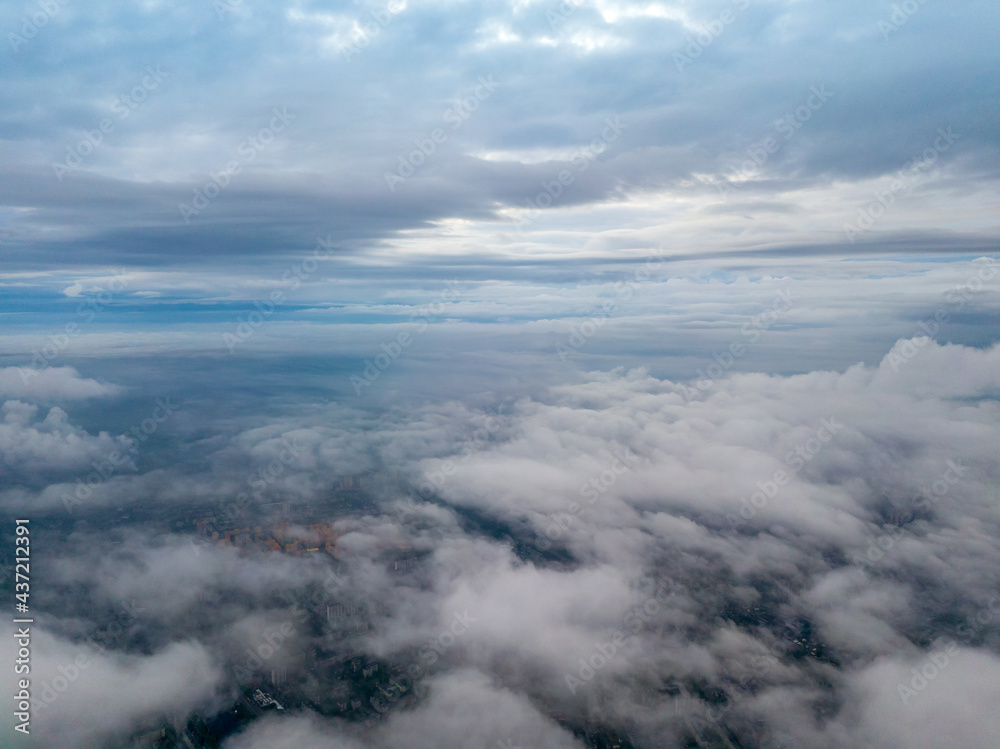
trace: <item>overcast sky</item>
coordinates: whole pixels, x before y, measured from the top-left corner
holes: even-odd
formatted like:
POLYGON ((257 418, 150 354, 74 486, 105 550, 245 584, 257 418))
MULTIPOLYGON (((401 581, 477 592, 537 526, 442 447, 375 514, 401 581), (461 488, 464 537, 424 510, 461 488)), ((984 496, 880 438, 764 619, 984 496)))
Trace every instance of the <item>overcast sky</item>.
MULTIPOLYGON (((5 273, 18 272, 45 288, 38 271, 102 272, 111 266, 198 275, 189 282, 224 296, 234 279, 200 275, 207 265, 236 276, 280 267, 330 233, 341 248, 322 275, 362 275, 471 265, 479 278, 553 259, 593 262, 661 247, 673 255, 779 247, 808 255, 853 250, 884 252, 904 232, 914 249, 953 253, 980 246, 995 233, 997 63, 995 3, 916 3, 910 16, 887 3, 756 0, 656 3, 579 2, 268 3, 208 0, 191 3, 56 3, 51 14, 36 4, 4 5, 0 123, 0 215, 5 273), (845 227, 917 157, 884 216, 851 247, 845 227), (195 195, 228 165, 238 168, 205 203, 195 195)), ((153 275, 141 291, 162 291, 172 276, 153 275)))
MULTIPOLYGON (((639 747, 703 746, 982 749, 1000 733, 1000 525, 997 456, 1000 385, 999 6, 985 0, 797 0, 297 2, 37 0, 0 7, 0 516, 30 517, 37 531, 36 678, 49 684, 82 653, 91 663, 55 703, 34 708, 39 735, 54 746, 89 747, 232 705, 243 652, 292 616, 278 596, 324 585, 328 561, 194 546, 185 528, 162 534, 126 523, 110 534, 95 520, 105 509, 219 510, 294 441, 296 457, 257 499, 312 503, 348 476, 375 473, 374 505, 340 523, 340 581, 330 601, 362 608, 354 631, 298 627, 276 658, 296 690, 313 688, 313 649, 335 647, 400 666, 465 612, 476 621, 425 675, 422 699, 361 726, 321 693, 310 708, 258 722, 225 748, 582 747, 581 725, 604 725, 639 747), (617 657, 580 687, 580 663, 625 628, 617 657), (420 560, 400 574, 386 567, 385 549, 407 546, 420 560), (92 467, 117 450, 123 461, 80 497, 92 467), (103 652, 92 644, 116 617, 123 625, 103 652), (913 674, 930 663, 941 672, 918 690, 913 674)), ((12 691, 13 637, 2 637, 0 681, 12 691)), ((0 713, 5 747, 12 718, 0 713)))

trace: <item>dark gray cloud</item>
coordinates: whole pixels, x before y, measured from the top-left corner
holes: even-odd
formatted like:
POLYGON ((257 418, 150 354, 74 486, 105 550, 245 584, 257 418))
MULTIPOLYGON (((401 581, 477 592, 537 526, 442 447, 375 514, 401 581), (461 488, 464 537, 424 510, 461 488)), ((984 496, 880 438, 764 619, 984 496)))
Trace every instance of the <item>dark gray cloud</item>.
MULTIPOLYGON (((659 3, 640 9, 609 2, 568 6, 568 13, 555 3, 394 5, 301 3, 277 9, 246 1, 219 15, 209 3, 117 7, 61 5, 32 39, 5 46, 4 127, 5 263, 17 268, 29 247, 35 264, 83 267, 114 262, 135 266, 200 265, 208 261, 257 264, 276 254, 294 253, 329 232, 352 253, 366 253, 381 242, 446 219, 486 222, 501 208, 525 207, 564 171, 573 178, 551 202, 562 211, 612 199, 626 216, 633 200, 655 195, 674 200, 708 198, 756 152, 764 157, 738 191, 809 208, 806 192, 819 190, 838 204, 851 184, 870 197, 866 181, 894 174, 933 145, 939 128, 952 128, 959 140, 934 160, 934 179, 922 188, 939 202, 988 191, 996 178, 996 87, 982 73, 997 62, 990 35, 992 5, 970 1, 957 8, 924 3, 896 31, 884 32, 894 9, 855 4, 741 2, 659 3), (240 167, 186 224, 180 208, 232 161, 240 167), (399 173, 401 161, 421 162, 396 189, 389 191, 385 175, 399 173), (79 152, 79 167, 57 177, 52 163, 70 158, 67 150, 79 152), (371 41, 355 55, 340 52, 366 33, 371 41), (777 139, 776 152, 759 151, 768 136, 777 139), (88 130, 100 144, 79 147, 88 130), (421 142, 434 153, 410 157, 421 142), (480 77, 499 86, 483 89, 480 77)), ((30 10, 10 7, 1 22, 16 35, 30 10)), ((935 214, 935 230, 949 227, 944 215, 935 214)), ((796 243, 778 231, 773 244, 796 243)), ((839 232, 841 220, 824 227, 839 232)))

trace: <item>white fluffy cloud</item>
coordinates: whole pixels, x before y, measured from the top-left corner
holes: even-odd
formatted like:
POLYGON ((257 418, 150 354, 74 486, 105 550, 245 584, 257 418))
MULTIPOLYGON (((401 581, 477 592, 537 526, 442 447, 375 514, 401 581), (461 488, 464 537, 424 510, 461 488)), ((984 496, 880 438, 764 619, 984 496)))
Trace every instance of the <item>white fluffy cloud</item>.
MULTIPOLYGON (((143 728, 157 728, 162 721, 183 720, 192 711, 218 704, 217 692, 223 685, 222 676, 210 653, 197 642, 176 642, 159 652, 146 655, 99 651, 88 644, 74 643, 53 635, 37 624, 31 628, 30 689, 33 703, 31 737, 48 745, 82 749, 103 744, 110 739, 143 728)), ((13 664, 15 657, 13 631, 6 626, 2 651, 7 661, 13 664)), ((15 693, 15 675, 12 669, 4 669, 5 692, 15 693)))
POLYGON ((61 407, 53 407, 41 418, 40 407, 11 399, 0 406, 0 473, 10 476, 27 478, 64 476, 67 472, 79 471, 92 472, 92 462, 106 461, 109 455, 114 453, 119 466, 131 466, 131 460, 127 455, 134 441, 124 436, 113 437, 106 432, 93 435, 70 423, 68 414, 61 407))
POLYGON ((880 659, 850 679, 859 699, 852 707, 860 719, 858 734, 867 746, 889 749, 935 749, 942 746, 967 747, 986 747, 995 743, 1000 732, 1000 659, 994 653, 964 648, 949 648, 940 642, 930 655, 922 654, 906 659, 880 659))
POLYGON ((26 367, 12 367, 0 368, 0 398, 22 399, 47 402, 61 400, 77 400, 89 398, 114 396, 123 392, 123 387, 102 383, 90 378, 82 378, 74 367, 48 367, 39 371, 26 367))
MULTIPOLYGON (((583 383, 559 386, 509 404, 495 415, 450 403, 366 418, 333 404, 263 423, 216 442, 212 476, 189 475, 170 484, 182 502, 189 487, 232 486, 229 476, 277 460, 289 438, 300 446, 298 460, 270 488, 305 501, 364 461, 392 466, 367 484, 383 504, 340 519, 338 583, 323 589, 333 563, 325 558, 250 557, 186 543, 186 538, 129 533, 107 558, 98 558, 86 531, 72 536, 71 554, 47 564, 52 590, 88 590, 87 603, 54 624, 67 637, 85 632, 85 618, 122 599, 143 607, 142 639, 167 649, 178 627, 194 630, 208 655, 228 673, 267 631, 289 618, 281 591, 319 591, 312 604, 358 606, 358 627, 298 626, 272 662, 287 667, 292 683, 311 683, 312 651, 329 664, 353 652, 404 668, 418 663, 419 701, 357 708, 382 717, 370 727, 300 713, 271 717, 230 740, 231 747, 286 746, 481 745, 574 746, 571 727, 614 730, 639 746, 666 746, 720 734, 753 746, 791 742, 800 747, 934 745, 937 730, 967 716, 952 745, 972 749, 992 730, 997 641, 982 619, 1000 616, 987 602, 1000 588, 1000 518, 994 445, 1000 444, 998 351, 922 341, 918 353, 894 368, 906 342, 899 342, 880 365, 794 375, 734 374, 699 391, 640 370, 591 373, 583 383), (900 713, 897 683, 949 637, 959 650, 948 667, 900 713), (892 726, 913 716, 919 699, 935 709, 920 712, 923 730, 898 735, 892 726), (416 563, 401 573, 389 561, 405 551, 416 563)), ((34 424, 31 406, 11 406, 11 419, 34 424)), ((313 700, 342 703, 318 692, 313 700)))
POLYGON ((255 724, 250 728, 227 741, 224 745, 225 749, 362 749, 364 744, 346 735, 345 726, 335 727, 332 721, 323 721, 312 713, 284 716, 272 715, 255 724))
POLYGON ((481 747, 492 749, 496 747, 542 746, 554 749, 579 749, 582 745, 567 731, 550 718, 544 715, 522 695, 492 684, 487 676, 474 671, 460 669, 429 683, 430 695, 417 710, 393 713, 374 739, 380 744, 387 746, 408 746, 417 749, 435 749, 442 746, 481 747))

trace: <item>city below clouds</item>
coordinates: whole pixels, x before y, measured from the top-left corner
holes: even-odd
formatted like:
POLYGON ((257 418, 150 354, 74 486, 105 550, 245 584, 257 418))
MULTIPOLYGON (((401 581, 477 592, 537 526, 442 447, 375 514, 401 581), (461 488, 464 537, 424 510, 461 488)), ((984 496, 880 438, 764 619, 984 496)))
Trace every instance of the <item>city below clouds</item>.
POLYGON ((216 0, 110 3, 33 0, 0 9, 0 567, 9 623, 0 647, 0 681, 14 698, 0 717, 2 746, 356 749, 404 746, 474 748, 983 749, 1000 736, 1000 405, 1000 296, 995 5, 978 0, 881 3, 769 0, 433 2, 216 0))

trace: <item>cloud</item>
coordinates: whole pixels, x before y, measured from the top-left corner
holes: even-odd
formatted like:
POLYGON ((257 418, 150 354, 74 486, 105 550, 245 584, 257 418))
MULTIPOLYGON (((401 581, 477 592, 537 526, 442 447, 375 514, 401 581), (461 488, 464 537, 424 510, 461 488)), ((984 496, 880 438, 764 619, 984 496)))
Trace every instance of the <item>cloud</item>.
POLYGON ((105 462, 111 454, 125 468, 134 467, 128 453, 133 447, 133 441, 125 436, 113 437, 106 432, 93 435, 71 424, 67 413, 59 407, 52 407, 43 418, 39 418, 39 410, 37 406, 10 399, 0 406, 0 456, 2 460, 0 472, 10 479, 21 480, 33 483, 38 479, 49 480, 72 472, 91 471, 93 462, 105 462))
POLYGON ((123 392, 122 388, 114 385, 102 383, 90 378, 83 378, 75 368, 67 366, 61 367, 49 366, 37 372, 30 367, 10 367, 0 368, 0 397, 47 402, 117 396, 123 392))
POLYGON ((1000 300, 994 272, 998 170, 997 88, 997 4, 708 0, 642 3, 514 2, 64 3, 1 6, 0 291, 4 298, 0 383, 0 515, 30 518, 38 582, 31 597, 40 695, 80 653, 92 661, 36 720, 42 740, 57 746, 111 745, 143 730, 217 716, 250 684, 274 691, 288 706, 227 739, 227 747, 525 746, 984 746, 995 733, 999 583, 1000 300), (336 552, 263 549, 262 535, 318 540, 317 520, 336 523, 336 552), (916 671, 929 683, 903 701, 898 686, 916 671), (153 402, 168 395, 181 405, 162 426, 153 402))
MULTIPOLYGON (((38 625, 31 627, 31 693, 33 698, 31 735, 43 739, 47 744, 71 747, 89 747, 144 728, 158 727, 160 723, 184 720, 191 711, 217 703, 217 692, 223 684, 222 676, 206 650, 196 642, 176 642, 156 653, 130 654, 100 652, 93 647, 62 640, 38 625)), ((11 632, 5 639, 3 650, 13 663, 15 656, 14 639, 11 632)), ((14 676, 12 671, 7 685, 13 690, 14 676)))
POLYGON ((529 745, 568 749, 582 746, 571 734, 542 713, 523 696, 491 684, 486 676, 475 671, 457 670, 428 684, 430 696, 417 710, 391 714, 383 728, 378 731, 375 740, 387 745, 405 744, 420 749, 444 746, 485 747, 529 745))
POLYGON ((224 745, 225 749, 361 749, 364 745, 339 730, 329 721, 324 721, 313 714, 305 714, 277 717, 272 715, 260 721, 247 730, 227 741, 224 745))
POLYGON ((951 398, 969 398, 976 399, 996 395, 1000 387, 1000 349, 996 346, 984 353, 975 349, 950 345, 941 346, 926 336, 898 342, 883 360, 874 384, 879 385, 884 383, 887 390, 908 392, 920 396, 945 396, 951 398))
MULTIPOLYGON (((733 1, 625 10, 607 4, 566 8, 523 5, 410 4, 383 20, 378 6, 233 9, 222 18, 209 6, 63 9, 23 46, 9 41, 4 53, 12 75, 6 91, 9 144, 0 154, 8 177, 0 191, 9 227, 4 258, 11 267, 59 268, 67 255, 80 267, 118 261, 149 268, 245 265, 260 267, 271 257, 295 254, 318 234, 336 233, 347 257, 385 251, 388 243, 457 219, 481 240, 460 252, 471 259, 495 241, 500 210, 517 211, 545 196, 537 243, 550 250, 559 241, 547 229, 579 207, 604 228, 621 226, 652 202, 675 236, 683 225, 732 241, 735 226, 808 254, 854 220, 885 180, 935 144, 938 128, 952 128, 961 139, 932 165, 914 192, 896 200, 880 229, 909 230, 923 240, 952 227, 955 200, 987 224, 980 201, 997 178, 996 136, 988 124, 994 93, 975 76, 997 62, 988 30, 996 10, 968 0, 954 13, 926 4, 887 38, 879 29, 893 13, 857 2, 833 11, 811 3, 733 1), (754 170, 733 189, 748 198, 792 206, 795 223, 704 216, 718 201, 717 187, 749 160, 754 170), (29 64, 58 50, 84 50, 109 29, 116 39, 141 34, 143 51, 111 43, 98 59, 71 68, 55 61, 38 69, 29 64), (579 161, 616 116, 627 130, 588 160, 579 161), (385 183, 405 162, 416 172, 392 193, 385 183), (276 108, 292 117, 281 132, 265 134, 276 108), (482 76, 501 84, 486 100, 474 96, 482 76), (187 224, 178 205, 207 202, 187 224), (257 53, 265 45, 283 64, 267 65, 257 53), (926 59, 949 60, 936 74, 926 72, 926 59), (177 29, 193 30, 193 39, 179 44, 177 29), (813 90, 833 92, 818 107, 813 90), (779 150, 762 150, 768 137, 777 138, 779 150), (448 139, 429 139, 437 127, 448 139), (809 245, 799 243, 807 223, 809 245)), ((20 30, 28 19, 13 8, 1 19, 5 28, 20 30)), ((413 265, 397 250, 393 262, 413 265)), ((646 231, 659 222, 643 216, 646 231)))
POLYGON ((1000 695, 996 687, 1000 674, 1000 661, 995 654, 975 649, 955 648, 946 652, 947 645, 935 649, 936 661, 945 665, 939 668, 932 659, 925 656, 904 662, 896 659, 881 659, 851 678, 860 699, 851 708, 860 720, 859 735, 864 737, 867 745, 875 747, 912 747, 928 749, 946 744, 963 747, 986 746, 1000 729, 998 718, 1000 695), (933 675, 931 679, 924 677, 923 672, 933 675))
MULTIPOLYGON (((951 639, 976 667, 967 678, 988 680, 995 646, 982 618, 995 616, 988 603, 1000 586, 1000 516, 996 510, 997 344, 982 348, 902 338, 872 363, 794 374, 724 371, 709 380, 674 381, 640 369, 593 371, 548 387, 538 384, 470 401, 401 402, 384 411, 301 395, 275 409, 260 405, 238 418, 190 408, 175 437, 199 457, 171 462, 154 452, 159 468, 106 481, 93 501, 73 511, 74 533, 47 547, 46 586, 36 594, 46 631, 61 642, 82 642, 124 603, 140 612, 109 650, 150 658, 190 639, 229 684, 259 683, 281 694, 307 694, 312 708, 263 721, 230 740, 237 747, 292 739, 321 746, 463 743, 570 746, 598 733, 650 747, 728 736, 752 747, 791 741, 806 748, 854 744, 893 747, 872 704, 896 698, 897 674, 922 665, 951 639), (302 556, 222 548, 192 534, 197 517, 223 523, 230 504, 237 524, 274 526, 278 513, 292 513, 287 535, 310 537, 309 523, 324 517, 336 521, 337 558, 318 552, 302 556), (100 542, 101 509, 113 501, 182 525, 116 528, 112 548, 100 542), (381 696, 357 689, 358 668, 382 686, 381 696), (345 494, 337 487, 346 475, 358 482, 345 494)), ((12 450, 26 448, 25 430, 84 445, 97 440, 55 406, 44 420, 37 406, 11 401, 5 406, 12 450)), ((59 485, 43 479, 53 467, 28 467, 6 499, 57 506, 59 485)), ((206 717, 233 695, 222 686, 218 700, 177 709, 206 717)), ((154 717, 140 705, 113 729, 121 734, 154 717)), ((919 696, 950 695, 943 671, 919 696)), ((723 338, 745 317, 721 315, 723 338)), ((974 747, 982 720, 961 740, 974 747)))

